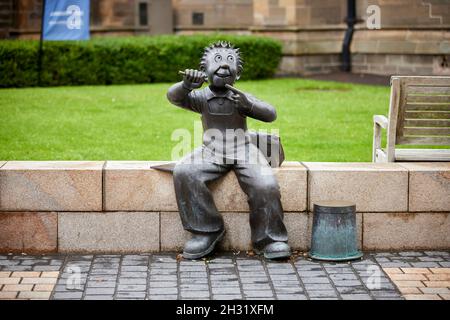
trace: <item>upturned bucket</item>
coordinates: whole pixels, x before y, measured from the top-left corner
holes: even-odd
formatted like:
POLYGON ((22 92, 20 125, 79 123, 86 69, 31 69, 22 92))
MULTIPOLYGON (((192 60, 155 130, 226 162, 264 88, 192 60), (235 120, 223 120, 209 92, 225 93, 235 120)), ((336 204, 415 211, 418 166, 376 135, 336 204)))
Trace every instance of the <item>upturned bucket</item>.
POLYGON ((332 261, 341 261, 352 260, 360 258, 363 254, 358 250, 357 241, 356 214, 356 204, 346 201, 322 201, 314 203, 313 211, 313 223, 311 239, 311 249, 309 254, 311 258, 319 260, 332 261))

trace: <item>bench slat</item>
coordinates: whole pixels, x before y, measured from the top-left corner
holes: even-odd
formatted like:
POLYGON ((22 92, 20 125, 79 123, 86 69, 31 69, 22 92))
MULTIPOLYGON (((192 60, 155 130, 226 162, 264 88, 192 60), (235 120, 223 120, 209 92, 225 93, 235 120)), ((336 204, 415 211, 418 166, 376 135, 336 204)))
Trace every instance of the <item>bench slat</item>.
POLYGON ((406 106, 406 111, 449 111, 450 113, 450 102, 447 104, 434 104, 428 103, 430 104, 422 103, 415 103, 417 104, 408 103, 406 106))
POLYGON ((411 119, 450 119, 450 111, 408 111, 408 109, 405 113, 405 118, 406 120, 411 119))
POLYGON ((434 119, 407 119, 409 120, 405 120, 404 125, 406 127, 450 127, 450 120, 434 119))
POLYGON ((400 149, 396 148, 395 151, 395 159, 398 161, 450 161, 450 149, 400 149))
POLYGON ((443 146, 449 145, 450 147, 450 137, 442 137, 438 136, 428 137, 414 137, 402 136, 397 138, 397 144, 402 145, 445 145, 443 146))
POLYGON ((428 135, 439 136, 445 136, 450 135, 450 126, 449 128, 443 127, 405 127, 403 132, 405 136, 415 135, 418 136, 424 136, 428 135))
POLYGON ((420 94, 433 95, 431 94, 440 95, 450 95, 450 87, 448 86, 418 86, 411 85, 407 86, 407 93, 410 94, 420 94))
POLYGON ((407 95, 406 99, 407 103, 435 103, 450 104, 450 95, 407 95))

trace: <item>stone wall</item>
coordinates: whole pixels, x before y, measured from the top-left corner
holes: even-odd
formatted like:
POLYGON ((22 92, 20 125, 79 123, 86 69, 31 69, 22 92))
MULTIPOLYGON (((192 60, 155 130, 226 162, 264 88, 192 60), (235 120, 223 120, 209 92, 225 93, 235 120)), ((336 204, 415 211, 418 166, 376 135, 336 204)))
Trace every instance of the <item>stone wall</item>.
MULTIPOLYGON (((48 162, 0 161, 0 252, 132 252, 180 250, 189 235, 183 230, 177 211, 171 174, 151 169, 151 165, 163 163, 146 161, 52 161, 48 162)), ((367 250, 450 249, 450 163, 395 163, 385 164, 363 163, 341 163, 287 162, 280 168, 274 169, 280 186, 290 244, 294 249, 305 250, 309 248, 313 215, 312 210, 314 202, 327 199, 348 200, 356 203, 359 247, 367 250)), ((212 185, 216 205, 224 217, 227 233, 222 249, 246 250, 251 249, 248 204, 233 172, 212 185)))

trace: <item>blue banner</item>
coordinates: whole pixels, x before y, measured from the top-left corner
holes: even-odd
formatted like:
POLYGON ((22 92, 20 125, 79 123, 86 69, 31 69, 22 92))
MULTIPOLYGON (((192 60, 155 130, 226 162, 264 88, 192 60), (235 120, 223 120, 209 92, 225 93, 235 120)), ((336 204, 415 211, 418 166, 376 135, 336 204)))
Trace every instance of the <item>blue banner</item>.
POLYGON ((43 40, 88 40, 90 36, 89 29, 89 14, 90 0, 45 0, 45 10, 43 20, 43 40))

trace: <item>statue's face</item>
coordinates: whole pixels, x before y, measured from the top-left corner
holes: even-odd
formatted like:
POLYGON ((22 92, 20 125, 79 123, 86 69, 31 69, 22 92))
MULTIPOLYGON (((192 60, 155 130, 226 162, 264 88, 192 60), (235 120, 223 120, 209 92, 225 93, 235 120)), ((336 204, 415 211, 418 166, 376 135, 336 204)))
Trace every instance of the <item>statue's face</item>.
POLYGON ((205 73, 207 74, 210 84, 216 87, 224 87, 226 84, 233 85, 235 81, 239 79, 237 60, 238 60, 234 50, 223 48, 218 48, 211 51, 208 55, 206 61, 206 68, 205 73))

